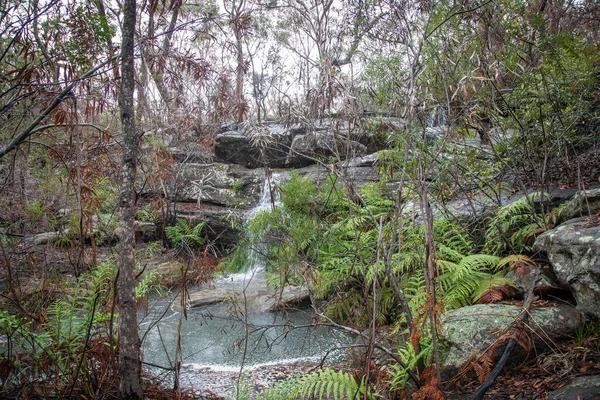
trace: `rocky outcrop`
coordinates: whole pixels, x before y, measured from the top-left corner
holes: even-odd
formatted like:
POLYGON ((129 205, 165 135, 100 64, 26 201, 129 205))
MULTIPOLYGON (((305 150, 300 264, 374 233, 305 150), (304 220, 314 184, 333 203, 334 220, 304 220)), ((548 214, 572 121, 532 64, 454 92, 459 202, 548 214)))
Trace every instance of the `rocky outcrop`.
MULTIPOLYGON (((521 307, 499 304, 480 304, 461 308, 445 313, 442 319, 444 335, 448 342, 449 347, 442 364, 441 372, 443 377, 447 379, 455 376, 462 364, 473 355, 487 348, 498 336, 498 332, 504 330, 512 323, 522 310, 521 307)), ((527 326, 530 330, 530 334, 537 346, 544 346, 548 343, 571 334, 580 323, 580 313, 573 307, 564 304, 551 307, 532 307, 530 315, 530 320, 527 326)))
POLYGON ((273 296, 269 296, 266 300, 266 304, 270 304, 267 311, 273 311, 285 309, 291 307, 306 306, 310 305, 310 293, 309 288, 305 285, 297 286, 293 285, 289 285, 278 291, 273 296))
POLYGON ((205 223, 204 232, 211 243, 223 254, 227 254, 230 247, 237 243, 246 215, 246 211, 222 207, 205 205, 194 203, 177 203, 175 207, 177 217, 186 220, 192 227, 200 223, 205 223))
POLYGON ((356 193, 362 184, 379 181, 381 177, 375 166, 377 158, 376 154, 364 156, 349 159, 329 166, 317 165, 313 165, 308 167, 300 168, 294 170, 301 176, 310 178, 317 183, 322 183, 334 170, 343 184, 347 186, 351 186, 356 193))
MULTIPOLYGON (((221 302, 233 302, 249 313, 253 313, 280 310, 290 307, 307 306, 310 302, 310 293, 307 285, 296 286, 292 285, 286 286, 281 289, 273 288, 267 285, 261 272, 258 273, 262 275, 254 278, 248 278, 244 291, 234 284, 231 288, 215 287, 204 286, 197 290, 190 293, 188 303, 189 307, 202 307, 221 302)), ((236 274, 230 277, 232 282, 240 282, 240 274, 236 274)), ((223 278, 227 282, 228 277, 223 278)))
POLYGON ((286 163, 293 136, 299 131, 292 129, 286 129, 280 125, 275 124, 267 125, 251 126, 244 130, 237 130, 224 132, 218 135, 215 139, 214 150, 216 157, 225 162, 242 165, 248 168, 261 168, 267 166, 273 168, 282 168, 287 166, 286 163))
POLYGON ((242 131, 229 131, 218 135, 215 139, 214 146, 215 155, 222 161, 242 165, 248 168, 257 168, 261 166, 261 159, 259 149, 253 145, 249 137, 247 137, 242 131))
POLYGON ((180 188, 175 195, 174 202, 192 202, 214 204, 234 208, 248 209, 260 199, 264 178, 264 171, 260 169, 248 169, 238 165, 218 163, 208 164, 198 164, 189 163, 180 165, 177 175, 180 188))
POLYGON ((313 126, 296 125, 291 127, 286 127, 276 124, 251 125, 245 126, 233 124, 225 125, 221 128, 222 133, 216 136, 214 144, 214 154, 220 161, 242 165, 248 168, 259 168, 267 166, 274 168, 301 168, 315 164, 320 161, 325 161, 332 156, 342 160, 366 154, 375 152, 378 147, 376 138, 369 128, 365 128, 359 124, 352 124, 345 121, 334 121, 330 120, 313 126))
POLYGON ((560 283, 570 289, 577 303, 577 308, 584 313, 600 319, 600 226, 596 217, 593 218, 583 218, 571 220, 550 231, 546 232, 538 237, 533 245, 535 249, 546 253, 556 276, 560 283))
POLYGON ((296 168, 308 166, 314 164, 317 159, 325 159, 331 157, 336 157, 340 159, 352 158, 366 154, 367 150, 366 146, 358 142, 327 130, 325 131, 315 131, 302 135, 297 136, 293 138, 286 162, 287 167, 296 167, 296 168))
POLYGON ((34 235, 31 239, 35 245, 39 245, 54 244, 58 239, 61 235, 61 233, 59 232, 44 232, 46 233, 41 233, 34 235))
POLYGON ((570 201, 566 203, 559 216, 559 222, 564 222, 572 219, 581 217, 592 216, 600 211, 600 188, 577 192, 570 201))
POLYGON ((536 269, 531 269, 527 274, 517 273, 511 270, 507 273, 505 277, 514 283, 509 290, 512 298, 523 298, 533 283, 534 289, 533 294, 543 299, 555 299, 559 298, 565 300, 572 300, 572 296, 568 287, 560 284, 551 268, 544 268, 538 271, 536 282, 531 282, 536 273, 536 269))

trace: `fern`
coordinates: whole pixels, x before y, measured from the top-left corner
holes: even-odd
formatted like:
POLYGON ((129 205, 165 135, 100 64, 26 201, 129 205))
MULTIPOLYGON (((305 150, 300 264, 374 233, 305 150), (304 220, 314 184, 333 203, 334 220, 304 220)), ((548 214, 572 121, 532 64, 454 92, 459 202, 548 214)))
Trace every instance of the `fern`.
POLYGON ((463 258, 457 263, 441 260, 438 261, 441 273, 438 279, 443 293, 446 309, 449 309, 472 304, 480 300, 481 296, 495 287, 511 286, 513 284, 511 280, 504 277, 508 267, 517 263, 532 262, 528 257, 520 255, 509 256, 502 259, 498 257, 484 254, 475 254, 463 258))
POLYGON ((360 399, 365 396, 370 399, 374 398, 374 395, 368 391, 363 382, 357 383, 355 379, 351 374, 341 371, 337 371, 330 369, 326 369, 300 376, 290 378, 265 391, 261 397, 265 400, 289 400, 312 399, 316 400, 323 399, 341 400, 348 399, 360 399))
POLYGON ((536 192, 522 197, 514 202, 500 208, 490 220, 485 240, 484 250, 490 254, 499 255, 505 254, 506 252, 519 253, 530 250, 531 244, 527 242, 528 237, 534 232, 539 232, 541 228, 546 228, 544 218, 537 215, 533 206, 533 201, 541 197, 550 197, 545 193, 538 193, 536 192))
POLYGON ((179 219, 174 226, 165 227, 165 233, 170 244, 172 246, 181 250, 186 250, 198 248, 204 243, 203 231, 205 224, 201 223, 193 227, 192 228, 186 220, 179 219))
POLYGON ((426 340, 421 341, 420 349, 422 350, 417 355, 413 347, 410 343, 406 343, 398 348, 398 355, 406 367, 406 369, 397 364, 390 365, 389 370, 390 379, 389 380, 390 388, 394 391, 402 390, 405 389, 409 379, 408 370, 415 370, 420 359, 426 360, 430 359, 433 353, 433 346, 430 335, 426 340))

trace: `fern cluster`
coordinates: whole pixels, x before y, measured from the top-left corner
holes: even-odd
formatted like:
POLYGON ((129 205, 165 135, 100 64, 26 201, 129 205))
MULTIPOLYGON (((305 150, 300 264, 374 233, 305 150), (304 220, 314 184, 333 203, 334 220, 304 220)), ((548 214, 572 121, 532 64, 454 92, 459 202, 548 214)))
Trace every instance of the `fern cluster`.
POLYGON ((348 373, 331 369, 325 369, 303 375, 295 376, 288 379, 265 391, 262 395, 263 400, 300 400, 305 399, 316 400, 325 399, 330 400, 361 399, 365 397, 369 399, 373 399, 374 395, 368 391, 363 382, 358 383, 354 377, 348 373))
POLYGON ((203 228, 204 230, 205 223, 196 224, 193 228, 186 220, 178 219, 174 225, 165 228, 165 233, 170 245, 180 250, 190 250, 198 248, 204 243, 203 228))
POLYGON ((531 251, 534 235, 542 232, 546 227, 545 220, 542 215, 538 214, 533 205, 535 201, 549 197, 548 193, 539 193, 535 192, 522 197, 513 202, 501 207, 489 221, 489 226, 486 233, 484 249, 487 253, 501 256, 509 254, 518 254, 531 251))

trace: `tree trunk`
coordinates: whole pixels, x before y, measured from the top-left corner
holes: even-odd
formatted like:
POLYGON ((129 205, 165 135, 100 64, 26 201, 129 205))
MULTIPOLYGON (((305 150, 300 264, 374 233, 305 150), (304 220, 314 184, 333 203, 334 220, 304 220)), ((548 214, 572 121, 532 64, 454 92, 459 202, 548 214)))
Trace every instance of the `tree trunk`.
POLYGON ((135 83, 134 76, 134 31, 136 23, 136 0, 124 0, 124 15, 122 35, 121 60, 122 69, 119 102, 124 139, 123 162, 121 173, 121 185, 119 205, 119 227, 118 232, 120 243, 119 276, 119 298, 120 318, 119 351, 120 397, 124 399, 142 399, 140 349, 137 319, 137 310, 135 298, 135 240, 133 227, 135 214, 135 189, 136 167, 139 143, 139 136, 136 130, 133 96, 135 83))

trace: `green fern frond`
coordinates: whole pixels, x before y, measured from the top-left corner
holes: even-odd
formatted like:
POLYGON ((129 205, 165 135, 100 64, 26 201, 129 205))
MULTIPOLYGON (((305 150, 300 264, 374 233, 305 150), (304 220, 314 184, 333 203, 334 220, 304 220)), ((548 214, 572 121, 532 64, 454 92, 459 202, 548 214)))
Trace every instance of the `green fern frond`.
POLYGON ((544 226, 545 222, 542 216, 537 215, 533 206, 533 202, 543 197, 549 198, 549 194, 542 192, 535 192, 522 197, 515 201, 500 208, 493 217, 489 220, 489 227, 486 233, 486 238, 484 248, 486 252, 499 255, 509 250, 515 252, 521 252, 526 249, 527 245, 525 242, 530 233, 544 226))
POLYGON ((294 400, 309 399, 313 400, 328 399, 336 400, 355 399, 364 398, 373 399, 375 396, 368 391, 363 383, 357 383, 351 374, 341 371, 336 371, 329 368, 300 376, 290 378, 265 391, 262 396, 264 400, 294 400))
POLYGON ((410 343, 406 343, 398 348, 398 355, 406 367, 404 368, 398 364, 393 364, 389 366, 390 376, 389 383, 392 390, 396 391, 405 389, 409 379, 408 370, 415 370, 418 362, 422 359, 425 360, 430 359, 433 353, 433 346, 431 340, 426 340, 421 343, 421 350, 418 355, 410 343))
POLYGON ((439 259, 447 260, 453 262, 459 262, 465 256, 455 249, 455 247, 450 247, 442 243, 436 243, 438 260, 439 259))
POLYGON ((489 280, 489 272, 496 271, 501 258, 485 254, 475 254, 463 258, 457 263, 442 260, 438 260, 438 265, 441 273, 438 278, 438 282, 443 292, 445 308, 450 309, 471 304, 474 297, 473 293, 482 286, 482 282, 489 280))

